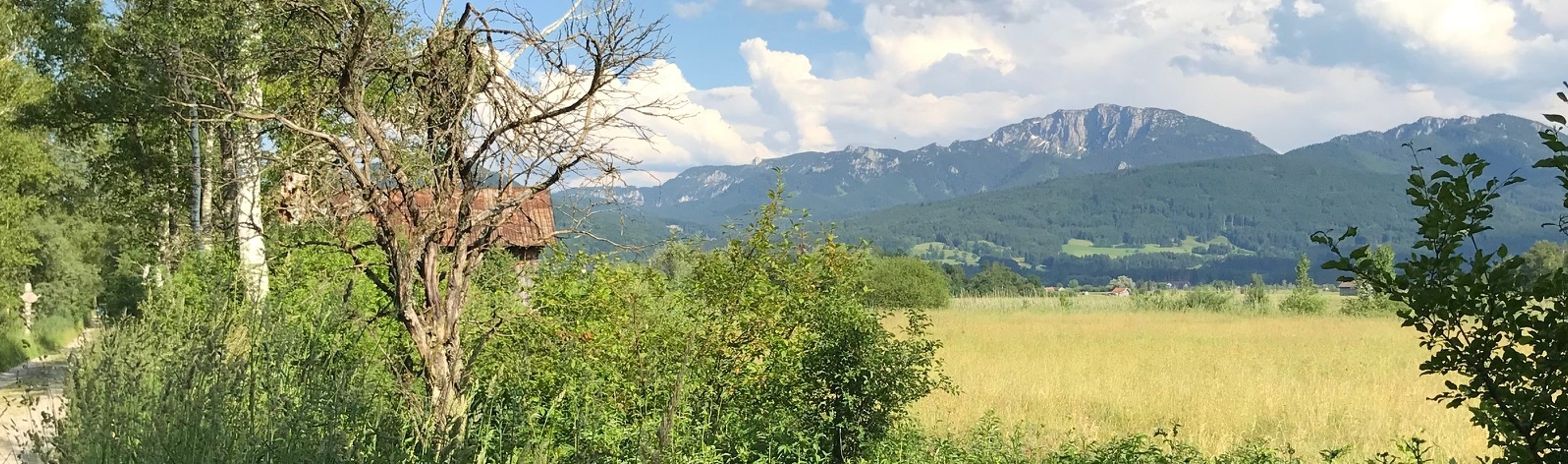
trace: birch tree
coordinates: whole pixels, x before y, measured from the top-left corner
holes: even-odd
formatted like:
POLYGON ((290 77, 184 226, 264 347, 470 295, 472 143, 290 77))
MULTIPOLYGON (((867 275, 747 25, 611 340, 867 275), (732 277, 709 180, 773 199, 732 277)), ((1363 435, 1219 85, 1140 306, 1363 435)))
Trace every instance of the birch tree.
POLYGON ((373 0, 280 0, 272 3, 295 29, 266 50, 270 64, 296 66, 279 71, 287 76, 296 101, 286 105, 260 105, 252 98, 233 108, 202 106, 242 122, 279 128, 278 138, 304 155, 290 161, 311 175, 315 196, 351 202, 330 208, 341 225, 365 217, 376 227, 369 242, 355 242, 345 233, 334 246, 353 257, 368 279, 387 297, 416 354, 436 438, 465 417, 464 395, 467 352, 463 322, 470 281, 487 253, 497 246, 501 225, 514 218, 527 201, 568 180, 612 177, 631 161, 611 149, 620 142, 642 140, 646 133, 634 122, 638 117, 667 115, 673 108, 665 102, 641 99, 623 84, 644 74, 661 56, 664 40, 659 22, 640 23, 637 13, 618 0, 579 1, 563 14, 540 22, 528 11, 443 4, 436 19, 414 21, 405 10, 373 0))

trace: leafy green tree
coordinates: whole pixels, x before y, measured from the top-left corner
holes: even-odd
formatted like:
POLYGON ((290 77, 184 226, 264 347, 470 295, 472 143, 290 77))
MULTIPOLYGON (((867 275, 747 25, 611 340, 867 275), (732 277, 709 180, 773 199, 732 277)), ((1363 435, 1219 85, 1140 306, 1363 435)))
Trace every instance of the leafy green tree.
POLYGON ((1548 241, 1538 241, 1521 256, 1525 261, 1523 272, 1531 276, 1538 277, 1547 276, 1558 270, 1563 269, 1568 262, 1568 250, 1563 245, 1548 241))
MULTIPOLYGON (((1417 165, 1408 178, 1408 196, 1422 212, 1414 221, 1422 227, 1411 256, 1389 270, 1368 245, 1349 250, 1341 247, 1359 232, 1352 227, 1336 238, 1319 231, 1313 238, 1337 256, 1323 267, 1344 271, 1406 305, 1397 311, 1405 324, 1421 333, 1421 344, 1434 353, 1421 367, 1423 373, 1454 379, 1446 382, 1446 391, 1434 398, 1451 408, 1469 408, 1475 424, 1487 429, 1490 444, 1502 450, 1505 462, 1536 463, 1562 462, 1568 451, 1568 402, 1568 384, 1560 374, 1568 359, 1568 313, 1560 310, 1568 301, 1568 274, 1560 268, 1538 276, 1531 273, 1525 256, 1510 254, 1506 246, 1482 247, 1480 237, 1490 229, 1503 190, 1525 179, 1512 175, 1504 178, 1488 177, 1490 163, 1473 153, 1457 158, 1444 154, 1431 172, 1417 165)), ((1556 171, 1568 204, 1568 148, 1561 140, 1561 125, 1568 122, 1561 115, 1547 115, 1548 120, 1560 126, 1540 133, 1544 143, 1554 154, 1535 165, 1556 171)), ((1568 95, 1557 93, 1558 97, 1568 103, 1568 95)))
POLYGON ((867 290, 865 301, 868 306, 899 308, 936 308, 945 306, 950 298, 947 276, 940 272, 932 265, 917 258, 905 256, 872 256, 869 261, 865 276, 865 283, 867 290))
POLYGON ((979 295, 1014 296, 1031 294, 1039 288, 1039 282, 1019 274, 1003 264, 997 263, 992 263, 969 280, 966 290, 969 293, 979 295))
POLYGON ((1324 312, 1327 307, 1327 301, 1320 293, 1310 275, 1311 262, 1306 254, 1301 254, 1297 264, 1297 277, 1295 285, 1290 295, 1280 303, 1280 309, 1286 312, 1302 314, 1314 314, 1324 312))
MULTIPOLYGON (((1394 314, 1399 308, 1399 304, 1389 298, 1385 291, 1376 287, 1374 282, 1356 282, 1357 289, 1355 298, 1345 302, 1344 312, 1353 315, 1379 315, 1394 314)), ((1384 275, 1393 275, 1395 271, 1395 260, 1393 247, 1389 245, 1383 245, 1370 249, 1369 262, 1384 275)))
POLYGON ((1135 282, 1129 276, 1122 275, 1112 279, 1109 283, 1109 287, 1116 288, 1118 287, 1130 289, 1135 288, 1135 282))

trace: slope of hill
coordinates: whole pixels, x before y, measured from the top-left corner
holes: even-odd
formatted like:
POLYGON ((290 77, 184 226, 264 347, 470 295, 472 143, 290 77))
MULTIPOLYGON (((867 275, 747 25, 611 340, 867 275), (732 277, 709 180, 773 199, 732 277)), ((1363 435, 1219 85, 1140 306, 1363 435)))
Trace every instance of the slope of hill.
MULTIPOLYGON (((983 241, 1005 250, 979 259, 1014 262, 1048 276, 1084 275, 1113 270, 1174 278, 1204 266, 1259 267, 1274 276, 1289 270, 1289 257, 1314 249, 1307 238, 1312 231, 1358 226, 1365 241, 1409 243, 1414 230, 1409 220, 1415 213, 1403 193, 1410 164, 1431 164, 1438 153, 1480 152, 1496 163, 1490 175, 1506 175, 1545 153, 1534 140, 1537 124, 1510 116, 1496 115, 1483 118, 1426 119, 1381 133, 1372 132, 1341 137, 1284 154, 1194 162, 1049 181, 1037 185, 981 194, 940 202, 895 207, 843 221, 845 235, 866 239, 882 247, 906 249, 915 244, 938 242, 964 249, 966 243, 983 241), (1064 253, 1074 239, 1138 249, 1160 249, 1189 239, 1208 240, 1223 237, 1237 249, 1258 254, 1244 257, 1230 251, 1197 256, 1187 253, 1112 253, 1090 258, 1064 253), (1407 149, 1399 162, 1400 139, 1435 150, 1413 157, 1407 149)), ((1555 219, 1557 195, 1536 199, 1532 189, 1549 188, 1534 180, 1511 190, 1500 207, 1494 239, 1518 246, 1555 236, 1538 225, 1555 219)))
MULTIPOLYGON (((982 192, 1032 184, 1053 178, 1207 159, 1276 153, 1249 134, 1172 110, 1099 105, 1089 109, 1061 111, 1000 128, 984 139, 929 146, 907 151, 853 146, 838 151, 802 153, 740 166, 708 166, 691 168, 660 186, 622 189, 609 194, 649 215, 713 225, 737 218, 756 206, 781 175, 792 196, 792 206, 809 210, 818 218, 836 218, 902 204, 942 200, 982 192)), ((580 191, 580 195, 606 195, 601 191, 580 191)))

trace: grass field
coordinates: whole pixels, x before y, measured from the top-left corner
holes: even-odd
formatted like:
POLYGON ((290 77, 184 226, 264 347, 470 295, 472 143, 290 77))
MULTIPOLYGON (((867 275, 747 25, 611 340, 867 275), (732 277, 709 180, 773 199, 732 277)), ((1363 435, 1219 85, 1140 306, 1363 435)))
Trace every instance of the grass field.
POLYGON ((990 412, 1047 446, 1074 437, 1091 439, 1150 432, 1180 423, 1179 436, 1206 450, 1223 451, 1249 439, 1290 446, 1315 459, 1318 449, 1350 445, 1355 456, 1393 448, 1395 440, 1416 435, 1430 441, 1446 456, 1473 456, 1485 452, 1485 435, 1468 423, 1468 412, 1447 409, 1425 399, 1441 389, 1439 379, 1418 377, 1417 364, 1427 357, 1413 333, 1391 317, 1371 318, 1137 311, 1129 298, 1081 296, 1066 310, 1053 299, 995 298, 959 298, 948 308, 931 312, 934 332, 944 343, 940 356, 959 393, 936 393, 917 405, 915 415, 928 429, 960 431, 990 412))
MULTIPOLYGON (((1227 237, 1219 236, 1207 242, 1202 242, 1193 237, 1187 237, 1181 244, 1174 246, 1165 246, 1154 244, 1146 244, 1139 246, 1097 246, 1092 241, 1080 239, 1071 239, 1061 247, 1062 253, 1079 257, 1094 255, 1105 255, 1113 258, 1117 258, 1140 253, 1159 253, 1163 252, 1176 253, 1192 253, 1196 247, 1219 244, 1230 245, 1227 237)), ((1231 253, 1238 254, 1251 254, 1250 251, 1236 249, 1231 253)))

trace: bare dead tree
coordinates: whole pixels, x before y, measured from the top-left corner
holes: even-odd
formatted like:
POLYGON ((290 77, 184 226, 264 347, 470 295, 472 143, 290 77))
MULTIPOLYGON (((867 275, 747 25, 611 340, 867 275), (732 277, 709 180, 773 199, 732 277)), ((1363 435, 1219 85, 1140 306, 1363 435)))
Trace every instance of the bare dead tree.
POLYGON ((645 117, 661 117, 675 109, 669 102, 643 100, 624 86, 661 58, 664 41, 659 21, 644 22, 621 0, 581 0, 563 15, 543 24, 523 10, 443 5, 437 20, 419 22, 401 8, 372 0, 275 0, 292 34, 272 40, 270 62, 295 64, 281 74, 300 93, 260 111, 241 105, 204 108, 279 129, 275 136, 312 147, 295 165, 311 174, 318 197, 350 197, 355 208, 337 208, 339 223, 367 217, 374 226, 373 246, 384 255, 384 263, 370 257, 362 244, 343 242, 341 247, 388 298, 419 356, 431 414, 438 431, 455 426, 465 414, 464 310, 472 277, 499 237, 498 230, 531 198, 569 181, 612 177, 634 161, 617 154, 615 148, 649 136, 635 121, 645 117))

